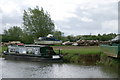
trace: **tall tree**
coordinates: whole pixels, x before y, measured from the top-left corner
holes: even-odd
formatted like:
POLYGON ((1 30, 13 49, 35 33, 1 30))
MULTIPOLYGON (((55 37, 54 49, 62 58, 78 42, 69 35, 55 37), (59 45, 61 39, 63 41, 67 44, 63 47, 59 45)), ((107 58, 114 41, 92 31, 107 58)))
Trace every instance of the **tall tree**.
POLYGON ((69 35, 68 34, 67 39, 72 42, 76 41, 76 39, 73 35, 69 35))
POLYGON ((24 28, 28 33, 33 34, 34 34, 34 37, 38 37, 36 38, 41 37, 42 37, 52 33, 54 30, 54 24, 50 17, 50 16, 47 11, 46 13, 43 9, 44 8, 39 9, 38 5, 37 7, 33 9, 29 8, 26 12, 26 10, 24 10, 23 18, 23 22, 24 28))
POLYGON ((29 44, 34 43, 34 39, 33 35, 31 35, 27 34, 24 30, 23 33, 23 34, 21 38, 21 42, 29 44))

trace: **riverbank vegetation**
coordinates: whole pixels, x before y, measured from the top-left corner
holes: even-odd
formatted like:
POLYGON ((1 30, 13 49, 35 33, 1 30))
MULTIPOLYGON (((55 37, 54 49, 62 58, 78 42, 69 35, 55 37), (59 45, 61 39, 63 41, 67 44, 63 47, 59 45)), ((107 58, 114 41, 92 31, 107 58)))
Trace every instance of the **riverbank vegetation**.
POLYGON ((54 49, 57 54, 59 50, 60 49, 63 56, 64 63, 65 62, 67 62, 81 64, 88 64, 86 63, 90 64, 93 63, 91 64, 95 63, 96 65, 96 62, 100 60, 100 56, 102 52, 101 51, 99 46, 53 46, 54 49))
POLYGON ((0 46, 0 58, 2 56, 2 52, 7 50, 7 46, 0 46))
POLYGON ((100 54, 101 53, 100 48, 99 46, 51 46, 55 49, 53 50, 61 50, 61 53, 65 54, 69 53, 70 54, 77 54, 75 53, 82 54, 100 54))

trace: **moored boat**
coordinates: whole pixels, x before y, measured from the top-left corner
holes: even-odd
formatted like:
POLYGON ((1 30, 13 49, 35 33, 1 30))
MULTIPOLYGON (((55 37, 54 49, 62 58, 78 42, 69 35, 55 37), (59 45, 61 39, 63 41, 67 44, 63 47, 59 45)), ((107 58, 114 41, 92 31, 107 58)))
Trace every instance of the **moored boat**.
POLYGON ((12 60, 10 59, 15 60, 19 60, 34 61, 57 61, 62 59, 62 55, 60 54, 56 54, 53 49, 53 48, 47 45, 23 45, 21 46, 15 45, 13 46, 8 46, 8 50, 3 52, 3 56, 4 58, 10 60, 8 59, 12 60))
POLYGON ((35 45, 36 44, 45 45, 58 45, 62 44, 62 41, 54 38, 53 35, 49 34, 48 35, 47 37, 40 37, 36 40, 34 40, 35 45))

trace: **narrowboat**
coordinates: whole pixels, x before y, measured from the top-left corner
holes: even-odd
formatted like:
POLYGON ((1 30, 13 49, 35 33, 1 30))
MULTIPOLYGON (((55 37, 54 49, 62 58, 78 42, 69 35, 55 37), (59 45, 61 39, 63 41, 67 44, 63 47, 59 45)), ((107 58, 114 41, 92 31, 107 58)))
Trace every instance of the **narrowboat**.
POLYGON ((100 45, 102 52, 103 52, 108 56, 116 58, 120 58, 120 35, 116 36, 114 39, 110 40, 111 42, 111 43, 107 45, 100 45))
POLYGON ((8 50, 3 52, 3 57, 8 60, 10 59, 11 60, 19 60, 34 61, 57 61, 62 59, 62 55, 61 55, 59 50, 59 54, 56 54, 53 49, 53 48, 47 45, 14 45, 12 46, 8 46, 8 50))

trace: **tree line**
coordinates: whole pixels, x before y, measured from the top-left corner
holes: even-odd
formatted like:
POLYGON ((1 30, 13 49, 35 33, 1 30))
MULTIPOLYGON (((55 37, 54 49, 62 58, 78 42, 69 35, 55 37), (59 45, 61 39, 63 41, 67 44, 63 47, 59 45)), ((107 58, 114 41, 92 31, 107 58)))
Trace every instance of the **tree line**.
POLYGON ((55 26, 54 22, 51 18, 49 13, 42 8, 40 10, 38 6, 37 6, 33 9, 29 8, 28 10, 24 10, 23 17, 23 26, 14 26, 8 29, 9 30, 4 30, 4 32, 5 33, 1 34, 2 38, 2 42, 16 41, 20 41, 24 43, 34 43, 34 39, 37 39, 39 37, 44 37, 48 35, 49 34, 53 34, 53 36, 57 39, 64 41, 69 41, 74 42, 74 41, 82 39, 83 40, 95 40, 106 41, 111 39, 115 37, 118 34, 113 33, 107 34, 100 35, 102 34, 94 35, 80 35, 74 36, 72 35, 64 36, 64 33, 60 31, 56 30, 55 31, 55 26))
POLYGON ((11 27, 7 30, 4 30, 4 33, 0 36, 2 36, 2 42, 15 41, 20 41, 24 43, 33 43, 35 38, 36 40, 39 37, 44 37, 48 35, 49 34, 53 34, 57 39, 61 39, 61 37, 63 34, 63 32, 56 30, 55 29, 54 21, 51 18, 49 13, 42 8, 39 8, 37 5, 36 7, 32 9, 33 8, 28 8, 28 10, 24 10, 23 17, 23 26, 15 26, 11 27))

